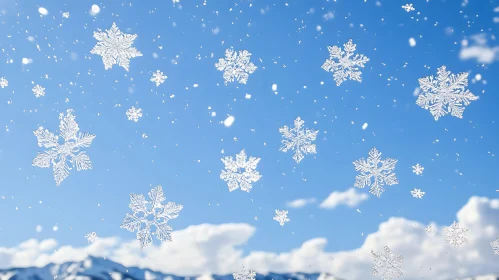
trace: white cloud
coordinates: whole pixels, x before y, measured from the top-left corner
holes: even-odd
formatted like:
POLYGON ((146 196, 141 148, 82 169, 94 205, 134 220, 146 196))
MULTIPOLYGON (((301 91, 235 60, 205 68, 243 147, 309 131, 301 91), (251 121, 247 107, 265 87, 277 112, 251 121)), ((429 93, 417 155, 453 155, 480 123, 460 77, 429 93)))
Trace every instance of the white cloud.
POLYGON ((291 208, 301 208, 309 204, 312 204, 316 202, 316 200, 315 198, 312 198, 308 199, 298 199, 288 202, 287 201, 287 206, 291 208))
POLYGON ((487 38, 485 34, 477 34, 472 36, 471 35, 471 40, 475 43, 470 46, 468 40, 463 40, 461 45, 462 47, 459 56, 461 60, 475 59, 479 63, 489 64, 494 62, 494 61, 499 59, 499 46, 492 47, 487 44, 488 43, 487 38))
MULTIPOLYGON (((104 256, 128 266, 136 266, 179 275, 200 275, 208 273, 227 274, 237 270, 242 264, 260 273, 275 272, 326 272, 350 280, 367 280, 376 279, 371 274, 372 263, 371 250, 379 251, 385 246, 389 246, 393 252, 401 254, 404 258, 402 279, 411 280, 421 279, 444 280, 473 275, 480 275, 497 271, 498 257, 493 255, 489 242, 499 235, 499 199, 473 197, 458 211, 456 221, 468 229, 469 244, 456 249, 445 243, 442 233, 442 226, 431 224, 437 230, 435 235, 431 236, 425 232, 425 224, 401 218, 391 218, 385 222, 381 223, 377 231, 367 236, 364 242, 359 248, 347 251, 335 252, 324 251, 328 240, 324 238, 316 238, 306 241, 299 247, 288 252, 278 253, 263 251, 252 251, 245 257, 241 248, 255 232, 255 228, 247 224, 225 224, 219 225, 201 224, 173 232, 173 242, 150 246, 146 251, 140 252, 137 241, 122 242, 115 238, 100 238, 96 243, 80 248, 74 248, 70 246, 60 246, 52 239, 41 241, 29 240, 13 248, 0 248, 0 267, 21 266, 42 266, 50 262, 58 263, 70 260, 81 260, 88 254, 96 256, 104 256)), ((451 225, 454 219, 450 217, 445 225, 451 225)))
POLYGON ((330 194, 320 205, 321 208, 325 208, 332 209, 340 205, 346 205, 349 207, 354 207, 358 205, 363 201, 368 199, 368 195, 364 193, 357 192, 357 189, 351 188, 343 192, 335 191, 330 194))

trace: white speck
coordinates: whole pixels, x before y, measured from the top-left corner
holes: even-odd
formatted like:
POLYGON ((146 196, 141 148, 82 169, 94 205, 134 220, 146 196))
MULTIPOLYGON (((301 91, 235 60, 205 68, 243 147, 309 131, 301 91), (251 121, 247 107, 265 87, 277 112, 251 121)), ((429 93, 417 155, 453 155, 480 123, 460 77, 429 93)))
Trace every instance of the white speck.
POLYGON ((39 7, 38 10, 39 13, 43 16, 44 16, 48 15, 48 11, 47 9, 43 7, 39 7))
POLYGON ((58 230, 58 226, 54 226, 53 229, 53 231, 57 231, 58 230))
POLYGON ((225 127, 229 127, 234 123, 235 119, 236 118, 230 115, 227 115, 229 116, 225 119, 224 123, 223 121, 225 127))
POLYGON ((478 81, 480 81, 482 78, 481 74, 476 74, 475 76, 475 80, 478 81))
POLYGON ((272 90, 275 91, 277 90, 277 84, 273 84, 272 86, 272 90))
POLYGON ((42 229, 43 229, 41 225, 37 225, 36 228, 36 232, 38 232, 38 233, 42 231, 42 229))
POLYGON ((33 40, 35 40, 33 36, 28 36, 27 39, 28 41, 33 42, 35 41, 33 40))
POLYGON ((91 7, 91 9, 90 14, 93 15, 97 15, 100 11, 100 7, 98 5, 94 4, 91 7))
POLYGON ((319 31, 321 31, 322 28, 319 24, 317 27, 316 25, 316 30, 319 31))
POLYGON ((363 131, 364 130, 368 127, 368 123, 364 123, 362 127, 363 131))
POLYGON ((32 63, 32 59, 28 58, 22 58, 22 64, 26 64, 25 65, 32 63))
POLYGON ((416 41, 412 36, 409 40, 409 45, 412 47, 416 46, 416 41))
POLYGON ((422 90, 418 87, 416 88, 415 88, 413 92, 413 96, 417 97, 419 95, 421 91, 422 90))
POLYGON ((65 18, 69 18, 70 15, 69 12, 65 12, 61 15, 65 18))
POLYGON ((216 115, 216 112, 212 112, 211 115, 213 117, 217 116, 216 115))
POLYGON ((215 36, 216 35, 220 32, 220 28, 219 27, 215 27, 212 32, 215 36))
POLYGON ((196 88, 200 85, 197 84, 193 84, 193 87, 196 88))
POLYGON ((251 98, 251 94, 246 93, 245 96, 246 99, 250 99, 251 98))
POLYGON ((152 57, 156 59, 160 56, 156 53, 151 54, 154 56, 152 57))

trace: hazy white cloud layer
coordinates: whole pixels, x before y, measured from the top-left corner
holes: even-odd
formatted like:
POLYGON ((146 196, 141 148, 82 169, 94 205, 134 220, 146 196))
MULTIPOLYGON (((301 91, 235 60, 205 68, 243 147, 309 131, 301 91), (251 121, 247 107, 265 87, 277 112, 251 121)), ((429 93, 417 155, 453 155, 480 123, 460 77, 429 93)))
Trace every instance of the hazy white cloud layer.
POLYGON ((173 232, 173 242, 154 245, 144 252, 140 252, 137 241, 121 241, 116 238, 100 238, 96 243, 80 248, 59 245, 55 240, 50 239, 41 241, 29 240, 13 248, 0 248, 0 267, 41 266, 51 262, 59 263, 72 260, 82 260, 89 254, 96 256, 104 256, 128 266, 146 267, 155 270, 182 275, 199 275, 207 273, 228 274, 239 268, 242 263, 260 273, 275 272, 327 272, 349 280, 376 279, 371 276, 372 260, 370 250, 380 250, 387 245, 395 252, 404 256, 403 279, 425 279, 444 280, 499 271, 499 256, 494 256, 489 243, 499 235, 499 199, 472 197, 457 214, 456 221, 469 229, 469 244, 456 249, 445 243, 442 234, 442 225, 432 224, 438 230, 433 238, 425 232, 425 225, 402 218, 392 218, 381 224, 376 232, 368 235, 361 247, 350 251, 336 252, 325 252, 326 238, 316 238, 306 241, 299 247, 283 253, 276 253, 261 251, 254 251, 245 256, 240 248, 248 241, 255 232, 255 228, 247 224, 223 224, 219 225, 203 224, 173 232))
POLYGON ((309 204, 312 204, 316 202, 315 198, 305 199, 301 198, 303 199, 298 199, 291 201, 287 203, 287 206, 293 208, 301 208, 309 204))
POLYGON ((332 192, 320 205, 321 208, 328 208, 330 209, 335 208, 340 205, 345 205, 349 207, 353 207, 357 206, 364 201, 368 199, 368 195, 366 193, 362 193, 353 188, 351 188, 342 192, 336 191, 332 192))
POLYGON ((490 64, 494 62, 499 59, 499 46, 489 46, 486 34, 477 34, 472 36, 471 37, 472 44, 466 39, 461 42, 461 48, 459 56, 461 60, 466 60, 473 59, 477 61, 475 62, 486 64, 490 64))

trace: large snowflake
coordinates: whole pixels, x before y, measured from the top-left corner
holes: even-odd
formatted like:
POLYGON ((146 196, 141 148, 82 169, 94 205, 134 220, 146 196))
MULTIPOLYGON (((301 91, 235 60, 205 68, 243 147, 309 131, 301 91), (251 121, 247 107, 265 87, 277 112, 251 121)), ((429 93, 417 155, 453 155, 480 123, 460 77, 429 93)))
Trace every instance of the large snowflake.
POLYGON ((421 78, 419 80, 420 87, 423 93, 418 96, 416 104, 425 109, 429 110, 436 120, 449 113, 453 116, 460 118, 462 118, 465 107, 471 103, 471 101, 479 99, 478 97, 472 94, 469 90, 464 88, 468 85, 468 73, 464 72, 456 75, 446 70, 446 66, 438 67, 437 77, 432 76, 421 78))
POLYGON ((148 202, 142 194, 131 194, 129 208, 133 209, 133 214, 127 213, 120 227, 133 232, 137 231, 137 240, 139 241, 141 250, 142 250, 149 246, 152 242, 152 235, 155 235, 158 240, 163 241, 171 241, 171 232, 173 229, 166 223, 170 220, 176 218, 183 207, 183 205, 178 205, 173 202, 169 202, 165 205, 161 204, 165 199, 162 188, 161 186, 157 186, 148 193, 150 199, 148 202), (155 231, 151 232, 152 225, 155 227, 155 231))
POLYGON ((291 220, 287 217, 288 211, 284 210, 277 210, 276 208, 275 213, 275 215, 273 219, 274 220, 278 222, 282 226, 284 226, 285 223, 290 221, 291 220))
POLYGON ((469 230, 469 229, 462 227, 460 225, 454 221, 452 225, 448 227, 444 227, 443 230, 444 235, 445 239, 446 242, 451 245, 455 248, 459 248, 460 246, 468 243, 467 234, 469 230))
POLYGON ((261 158, 251 157, 247 161, 247 156, 244 149, 238 154, 236 154, 236 160, 234 160, 232 156, 225 157, 221 159, 225 166, 225 170, 222 170, 220 176, 221 179, 227 182, 230 192, 231 192, 239 188, 243 191, 249 192, 252 187, 252 183, 257 182, 261 177, 258 171, 255 170, 261 158))
POLYGON ((345 81, 348 79, 357 81, 362 82, 361 74, 363 73, 359 69, 359 67, 363 68, 370 59, 362 54, 356 54, 353 56, 356 49, 356 44, 353 44, 351 39, 346 43, 344 45, 344 50, 337 46, 329 46, 327 47, 330 54, 330 58, 326 60, 322 67, 325 71, 329 72, 333 72, 333 76, 337 86, 341 85, 345 81))
POLYGON ((238 83, 246 84, 249 76, 249 74, 253 73, 257 68, 250 60, 251 54, 246 50, 241 51, 237 52, 232 49, 226 49, 225 58, 220 58, 217 63, 215 63, 216 68, 220 71, 224 71, 223 76, 226 85, 230 82, 234 82, 235 79, 238 83))
POLYGON ((384 192, 383 185, 393 185, 398 183, 395 173, 393 173, 397 161, 396 159, 388 158, 381 160, 381 153, 374 147, 369 153, 367 161, 363 158, 360 159, 354 162, 355 170, 360 172, 360 174, 356 176, 356 181, 354 186, 358 188, 363 188, 366 186, 370 186, 370 193, 378 197, 384 192), (373 183, 371 183, 371 178, 374 178, 373 183))
POLYGON ((79 127, 75 120, 72 109, 68 109, 65 114, 61 113, 59 117, 60 121, 59 128, 60 132, 58 136, 41 127, 33 132, 38 140, 38 146, 47 148, 47 150, 38 154, 31 165, 46 168, 53 166, 53 174, 57 187, 69 174, 70 170, 75 167, 77 171, 91 169, 92 165, 90 158, 82 149, 90 146, 95 136, 91 134, 79 132, 79 127), (59 136, 63 138, 65 143, 59 144, 59 136))
POLYGON ((378 252, 370 251, 374 259, 374 264, 372 270, 372 275, 381 277, 384 280, 390 280, 399 277, 403 275, 401 269, 403 262, 403 258, 401 255, 391 252, 388 246, 384 246, 384 251, 378 252))
POLYGON ((142 56, 142 54, 135 48, 131 46, 136 38, 137 34, 130 34, 122 33, 113 21, 112 27, 108 30, 102 31, 98 28, 98 32, 94 32, 93 37, 99 41, 90 52, 101 56, 104 64, 105 70, 111 69, 114 64, 117 64, 122 67, 127 71, 129 70, 130 59, 136 57, 142 56))
POLYGON ((279 131, 285 139, 281 141, 282 145, 279 150, 285 152, 289 150, 293 150, 294 152, 293 158, 298 164, 304 158, 304 154, 316 154, 316 145, 311 142, 315 141, 319 130, 307 129, 303 128, 304 121, 299 117, 297 117, 294 122, 294 128, 289 128, 288 126, 284 126, 279 129, 279 131))
POLYGON ((234 272, 233 275, 234 280, 255 280, 256 273, 253 270, 249 269, 245 269, 244 265, 243 264, 241 268, 238 272, 234 272))
POLYGON ((155 83, 158 88, 160 84, 164 83, 164 82, 167 78, 167 76, 163 74, 164 73, 159 70, 157 70, 152 76, 149 80, 155 83))
POLYGON ((499 255, 499 235, 494 241, 490 242, 490 246, 492 247, 493 253, 495 255, 499 255))

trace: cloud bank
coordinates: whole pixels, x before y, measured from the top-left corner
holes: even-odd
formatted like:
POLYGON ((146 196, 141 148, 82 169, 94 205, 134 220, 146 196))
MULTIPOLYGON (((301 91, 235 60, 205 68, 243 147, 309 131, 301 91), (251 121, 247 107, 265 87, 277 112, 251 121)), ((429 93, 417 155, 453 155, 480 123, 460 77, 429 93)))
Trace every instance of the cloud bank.
POLYGON ((364 193, 357 192, 357 189, 351 188, 343 192, 335 191, 330 194, 320 205, 321 208, 326 208, 331 209, 335 208, 340 205, 345 205, 349 207, 353 207, 357 206, 362 202, 368 199, 368 194, 364 193))
POLYGON ((475 59, 478 63, 489 64, 494 62, 499 59, 499 46, 495 46, 493 47, 488 45, 487 38, 485 34, 478 34, 471 36, 472 45, 466 39, 461 42, 460 59, 463 60, 475 59))

